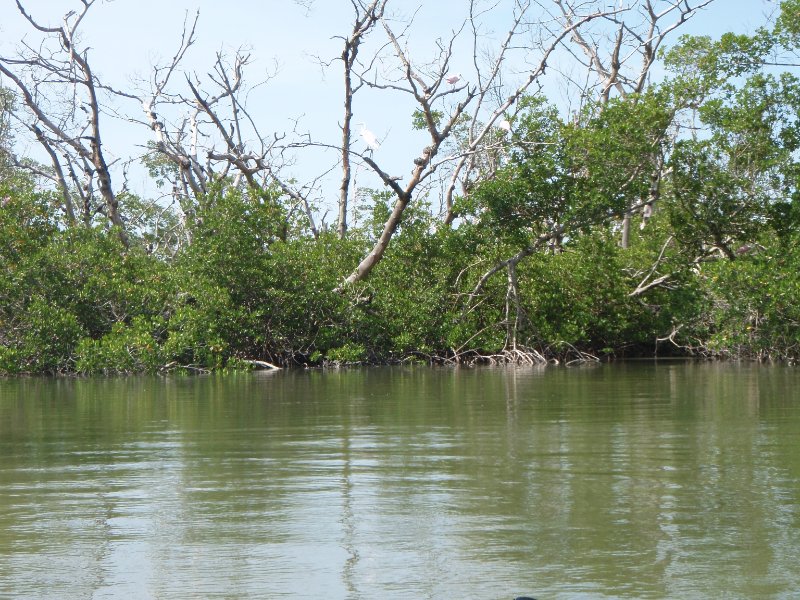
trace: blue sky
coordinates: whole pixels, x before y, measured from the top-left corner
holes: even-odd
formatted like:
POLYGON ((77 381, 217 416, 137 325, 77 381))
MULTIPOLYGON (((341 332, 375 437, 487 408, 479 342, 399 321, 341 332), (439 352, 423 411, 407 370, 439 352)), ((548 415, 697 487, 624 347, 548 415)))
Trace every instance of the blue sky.
MULTIPOLYGON (((231 53, 244 46, 254 58, 246 74, 252 84, 271 76, 269 83, 252 91, 250 106, 264 133, 286 131, 298 123, 299 129, 311 131, 315 137, 335 143, 339 137, 337 124, 341 121, 342 107, 339 62, 323 69, 314 56, 329 60, 341 54, 341 41, 334 36, 347 34, 353 17, 349 0, 316 0, 308 10, 289 0, 97 0, 82 27, 85 42, 90 48, 90 61, 103 79, 123 88, 149 75, 151 65, 167 61, 176 48, 184 19, 199 9, 198 41, 187 57, 184 68, 202 75, 210 69, 217 51, 231 53)), ((409 110, 390 94, 364 95, 356 99, 356 121, 365 121, 385 143, 375 157, 397 162, 390 169, 407 172, 419 149, 407 130, 410 119, 409 110)), ((717 35, 730 30, 747 32, 764 22, 764 16, 776 3, 769 0, 718 0, 680 30, 684 33, 717 35)), ((420 61, 434 58, 435 39, 447 37, 463 18, 465 3, 458 0, 426 0, 417 15, 408 49, 420 61)), ((0 54, 10 56, 23 37, 31 41, 37 39, 10 0, 0 2, 0 54)), ((81 6, 79 0, 25 0, 24 4, 43 23, 58 24, 62 15, 81 6)), ((128 144, 148 138, 145 128, 134 130, 118 124, 109 145, 118 147, 120 156, 128 144)), ((455 54, 453 71, 469 72, 471 56, 469 47, 455 54)), ((389 3, 402 15, 410 15, 421 3, 399 0, 389 3)), ((325 160, 302 158, 294 168, 302 179, 310 161, 325 160)), ((496 34, 505 33, 507 13, 497 15, 496 34)), ((138 185, 147 186, 141 174, 138 185)), ((324 196, 335 196, 334 188, 324 196)))

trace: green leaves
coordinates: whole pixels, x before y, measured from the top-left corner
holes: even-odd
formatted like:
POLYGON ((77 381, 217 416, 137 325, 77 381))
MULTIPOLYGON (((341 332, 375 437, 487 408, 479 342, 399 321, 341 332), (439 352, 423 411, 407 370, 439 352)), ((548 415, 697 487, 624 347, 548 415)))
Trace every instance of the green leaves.
POLYGON ((667 208, 676 237, 685 245, 689 246, 696 255, 701 256, 706 253, 705 247, 718 248, 727 258, 734 258, 738 247, 756 237, 761 229, 768 199, 760 190, 750 185, 750 180, 741 178, 728 168, 726 157, 710 142, 695 142, 685 141, 677 145, 672 158, 674 201, 668 204, 667 208))
POLYGON ((738 87, 725 85, 699 107, 699 116, 708 129, 704 140, 679 140, 671 157, 673 202, 667 204, 678 237, 695 248, 698 254, 703 246, 717 247, 729 258, 734 258, 736 249, 744 244, 753 242, 770 228, 778 235, 783 235, 792 222, 787 217, 797 192, 800 92, 797 79, 789 74, 779 75, 756 73, 738 87))
MULTIPOLYGON (((426 130, 430 127, 425 113, 422 110, 418 109, 412 113, 412 128, 416 130, 426 130)), ((434 126, 438 128, 444 116, 444 112, 437 110, 431 110, 431 115, 434 126)))
POLYGON ((670 125, 674 110, 666 93, 653 92, 624 99, 614 99, 604 105, 589 106, 569 122, 562 120, 557 111, 539 99, 528 98, 522 103, 525 110, 519 117, 508 166, 499 170, 495 178, 479 185, 474 196, 487 210, 487 220, 502 235, 522 247, 558 224, 566 237, 619 217, 631 206, 647 200, 654 177, 658 177, 660 157, 665 150, 665 134, 670 125))
POLYGON ((110 332, 97 340, 88 337, 81 340, 75 351, 76 358, 75 371, 82 373, 125 373, 156 372, 164 367, 167 362, 165 358, 166 353, 160 344, 165 328, 163 319, 159 318, 152 320, 142 316, 136 316, 130 324, 116 323, 110 332))
MULTIPOLYGON (((376 241, 393 207, 394 196, 385 190, 361 189, 353 227, 344 241, 326 230, 311 238, 301 210, 277 188, 243 189, 224 177, 215 181, 206 195, 187 200, 180 213, 126 193, 118 197, 133 245, 125 249, 99 216, 93 223, 65 224, 54 197, 0 162, 0 372, 156 372, 164 369, 235 368, 250 359, 309 364, 398 361, 476 353, 491 355, 520 345, 556 357, 574 349, 613 355, 650 354, 660 338, 686 351, 735 356, 798 358, 800 345, 798 225, 800 221, 800 83, 796 72, 780 72, 781 64, 796 68, 799 0, 784 0, 774 28, 719 38, 687 37, 663 56, 671 78, 640 93, 583 106, 567 115, 540 96, 523 97, 506 115, 514 127, 490 129, 478 154, 470 144, 481 125, 465 116, 455 123, 446 154, 466 152, 475 162, 456 202, 458 218, 447 228, 422 196, 409 203, 385 256, 367 281, 344 287, 341 279, 376 241), (623 228, 647 210, 642 229, 624 228, 627 248, 620 248, 623 228)), ((176 166, 152 155, 144 161, 158 184, 175 179, 176 166)), ((444 112, 412 113, 411 128, 439 127, 444 112)), ((0 109, 0 149, 8 145, 7 101, 0 109)))

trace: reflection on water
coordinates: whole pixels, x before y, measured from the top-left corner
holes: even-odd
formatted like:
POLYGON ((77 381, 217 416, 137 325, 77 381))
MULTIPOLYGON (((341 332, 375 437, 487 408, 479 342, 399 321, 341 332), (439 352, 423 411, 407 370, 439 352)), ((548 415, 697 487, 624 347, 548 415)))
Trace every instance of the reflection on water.
POLYGON ((506 370, 386 369, 215 377, 0 381, 0 598, 511 598, 523 594, 545 597, 790 597, 800 589, 800 374, 790 368, 674 363, 506 370))

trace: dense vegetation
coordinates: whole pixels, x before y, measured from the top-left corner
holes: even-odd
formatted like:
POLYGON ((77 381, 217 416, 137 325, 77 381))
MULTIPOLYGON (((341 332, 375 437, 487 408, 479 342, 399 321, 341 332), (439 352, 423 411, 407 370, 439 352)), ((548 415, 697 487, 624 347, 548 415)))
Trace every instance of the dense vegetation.
MULTIPOLYGON (((125 236, 101 208, 81 217, 67 214, 61 194, 42 185, 35 171, 0 153, 0 373, 128 372, 249 367, 254 360, 286 365, 421 360, 467 362, 481 359, 524 362, 634 356, 692 355, 796 361, 800 356, 800 84, 793 62, 776 65, 775 55, 793 56, 798 44, 798 2, 790 1, 774 25, 751 36, 729 34, 720 40, 684 38, 662 57, 668 77, 637 92, 599 100, 566 117, 540 96, 525 95, 485 156, 486 170, 455 202, 448 224, 419 197, 408 205, 381 261, 364 280, 346 284, 345 278, 379 239, 394 202, 390 192, 363 189, 358 221, 343 236, 331 230, 316 231, 280 185, 251 186, 229 177, 212 182, 180 222, 179 215, 131 196, 118 199, 125 236)), ((10 150, 9 115, 22 109, 13 93, 3 92, 2 146, 10 150)), ((170 171, 170 164, 151 162, 153 175, 170 171)), ((463 135, 453 126, 454 144, 463 135)))

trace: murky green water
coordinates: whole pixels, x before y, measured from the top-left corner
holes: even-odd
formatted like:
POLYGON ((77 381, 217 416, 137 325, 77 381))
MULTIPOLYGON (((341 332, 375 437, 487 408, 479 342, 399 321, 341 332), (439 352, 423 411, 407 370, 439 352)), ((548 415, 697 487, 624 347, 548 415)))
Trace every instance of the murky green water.
POLYGON ((800 592, 800 370, 775 367, 664 363, 535 370, 388 369, 218 377, 0 381, 0 598, 155 598, 510 599, 523 594, 544 598, 729 598, 794 597, 800 592))

